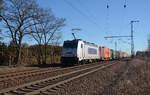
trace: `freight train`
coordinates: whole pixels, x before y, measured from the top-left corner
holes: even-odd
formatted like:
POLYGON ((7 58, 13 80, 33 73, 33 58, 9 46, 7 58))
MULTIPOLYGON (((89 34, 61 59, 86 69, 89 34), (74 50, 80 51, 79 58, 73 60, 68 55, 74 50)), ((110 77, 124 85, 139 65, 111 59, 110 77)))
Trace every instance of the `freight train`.
POLYGON ((127 54, 123 52, 115 51, 112 49, 105 47, 100 47, 94 44, 95 43, 90 43, 82 40, 80 39, 76 39, 74 40, 70 40, 64 41, 63 47, 62 50, 62 54, 61 61, 63 65, 67 65, 82 64, 96 62, 103 60, 108 60, 117 59, 121 58, 126 57, 127 54))

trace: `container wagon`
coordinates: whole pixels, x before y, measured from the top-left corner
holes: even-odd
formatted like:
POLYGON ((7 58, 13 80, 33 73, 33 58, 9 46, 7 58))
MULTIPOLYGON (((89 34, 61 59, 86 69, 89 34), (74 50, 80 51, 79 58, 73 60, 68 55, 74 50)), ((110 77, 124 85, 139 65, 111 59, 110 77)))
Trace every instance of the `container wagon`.
POLYGON ((110 59, 110 49, 106 47, 99 47, 100 53, 100 59, 102 60, 106 60, 110 59))
POLYGON ((115 53, 116 52, 112 49, 110 49, 110 57, 112 60, 116 58, 115 53))
POLYGON ((116 51, 116 59, 119 59, 120 57, 120 52, 118 51, 116 51))

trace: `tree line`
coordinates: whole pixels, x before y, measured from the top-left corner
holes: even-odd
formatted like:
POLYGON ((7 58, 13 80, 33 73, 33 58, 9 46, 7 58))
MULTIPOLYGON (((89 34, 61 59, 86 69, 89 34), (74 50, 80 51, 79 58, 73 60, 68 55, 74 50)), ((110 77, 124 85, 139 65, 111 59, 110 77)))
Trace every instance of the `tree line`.
MULTIPOLYGON (((58 51, 60 49, 59 44, 60 46, 60 41, 62 36, 61 33, 62 28, 65 26, 65 19, 63 18, 59 18, 54 15, 51 9, 47 9, 41 8, 38 4, 36 0, 0 0, 0 19, 4 29, 2 30, 0 35, 1 39, 5 39, 5 37, 9 37, 10 39, 10 44, 8 45, 1 44, 4 46, 8 52, 12 52, 10 51, 13 50, 13 54, 11 55, 12 54, 8 54, 3 51, 7 56, 10 55, 12 58, 13 56, 13 64, 21 64, 25 53, 26 52, 32 52, 37 53, 33 55, 36 56, 37 62, 39 64, 45 64, 47 63, 47 59, 49 55, 49 52, 53 52, 53 51, 49 49, 58 47, 58 51), (36 43, 36 45, 30 46, 27 47, 25 52, 24 51, 25 48, 23 42, 27 39, 33 39, 36 43), (11 49, 9 51, 9 49, 11 45, 11 49), (35 49, 32 48, 34 47, 35 49)), ((32 55, 33 54, 28 54, 27 57, 30 55, 32 55)), ((59 53, 61 52, 60 50, 59 53)))
MULTIPOLYGON (((33 64, 37 63, 40 64, 42 63, 42 59, 41 61, 42 58, 39 58, 39 50, 38 45, 29 45, 31 46, 27 45, 29 44, 23 43, 22 48, 22 57, 21 55, 22 62, 21 60, 22 64, 33 64), (40 61, 39 63, 37 62, 40 61)), ((15 47, 14 49, 13 43, 7 44, 1 42, 0 45, 0 65, 16 65, 13 63, 11 63, 15 61, 15 59, 16 55, 13 54, 16 54, 15 47), (9 64, 10 63, 12 64, 9 64)), ((47 57, 47 64, 55 63, 58 62, 56 63, 60 62, 61 52, 62 48, 61 46, 57 46, 49 45, 48 44, 46 53, 47 57)), ((44 50, 44 46, 41 46, 42 51, 44 50)), ((44 53, 43 51, 42 53, 44 53)))

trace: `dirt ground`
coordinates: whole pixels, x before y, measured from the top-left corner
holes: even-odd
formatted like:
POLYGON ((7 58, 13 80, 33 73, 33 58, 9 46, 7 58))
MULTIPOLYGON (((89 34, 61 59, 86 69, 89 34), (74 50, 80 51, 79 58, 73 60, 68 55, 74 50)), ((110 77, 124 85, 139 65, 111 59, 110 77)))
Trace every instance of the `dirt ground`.
POLYGON ((52 68, 61 67, 61 64, 59 63, 54 63, 52 64, 44 64, 46 65, 40 64, 39 66, 39 64, 25 65, 24 64, 17 66, 0 66, 0 74, 3 74, 12 72, 16 72, 30 70, 37 69, 46 68, 50 68, 48 67, 52 68))
POLYGON ((22 66, 12 67, 4 66, 0 66, 0 74, 3 74, 13 72, 17 72, 21 71, 34 69, 38 69, 40 67, 36 67, 22 66))

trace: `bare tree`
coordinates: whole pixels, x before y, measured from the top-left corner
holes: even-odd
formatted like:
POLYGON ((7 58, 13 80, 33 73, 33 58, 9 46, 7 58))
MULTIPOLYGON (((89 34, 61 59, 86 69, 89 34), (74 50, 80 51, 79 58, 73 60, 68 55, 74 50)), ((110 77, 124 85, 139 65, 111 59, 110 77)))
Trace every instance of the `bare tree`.
POLYGON ((56 39, 55 36, 56 33, 61 30, 61 29, 65 24, 64 25, 65 19, 62 18, 58 18, 54 16, 51 10, 44 10, 39 12, 45 13, 44 17, 43 15, 42 18, 38 19, 35 21, 34 21, 35 23, 39 22, 41 24, 37 25, 34 25, 31 30, 35 32, 31 34, 32 36, 38 44, 39 45, 39 49, 40 55, 38 55, 42 57, 42 63, 45 64, 46 64, 47 54, 47 47, 52 40, 55 39, 56 39), (41 46, 43 46, 44 44, 44 51, 41 50, 41 46))
POLYGON ((41 10, 38 6, 35 0, 7 0, 5 3, 4 11, 0 14, 0 18, 4 21, 5 25, 8 30, 7 31, 12 40, 12 41, 15 45, 16 51, 16 58, 15 63, 17 64, 21 64, 21 51, 22 41, 24 37, 25 36, 31 34, 31 30, 30 32, 29 28, 36 24, 39 24, 37 23, 33 23, 33 20, 39 18, 42 14, 37 13, 37 11, 41 10))
MULTIPOLYGON (((3 4, 3 0, 0 0, 0 15, 3 8, 2 5, 3 4)), ((0 31, 0 41, 2 39, 1 32, 1 28, 0 31)), ((2 19, 0 17, 0 23, 2 19)))
POLYGON ((37 55, 36 56, 38 64, 41 64, 41 60, 43 59, 42 48, 42 41, 43 33, 41 32, 42 30, 41 29, 41 25, 46 22, 42 19, 47 15, 47 14, 45 10, 43 9, 40 10, 36 12, 37 14, 40 13, 44 15, 38 18, 33 20, 33 23, 38 23, 40 24, 36 24, 31 27, 30 26, 30 31, 32 31, 31 35, 35 41, 36 41, 38 45, 36 46, 38 47, 37 50, 37 55))
MULTIPOLYGON (((3 8, 2 5, 3 4, 3 0, 0 0, 0 15, 3 8)), ((0 20, 1 22, 1 18, 0 20)))
POLYGON ((3 38, 1 35, 2 35, 1 28, 0 31, 0 43, 3 38))
POLYGON ((60 45, 62 42, 62 31, 55 33, 54 38, 51 42, 52 45, 56 46, 60 46, 60 45))
POLYGON ((47 47, 50 42, 54 39, 56 39, 54 35, 55 35, 57 31, 59 31, 62 27, 63 25, 64 27, 64 19, 57 19, 59 18, 56 19, 52 22, 50 22, 44 25, 43 29, 42 33, 43 31, 44 37, 43 41, 44 47, 44 58, 43 63, 46 64, 47 54, 47 47))

